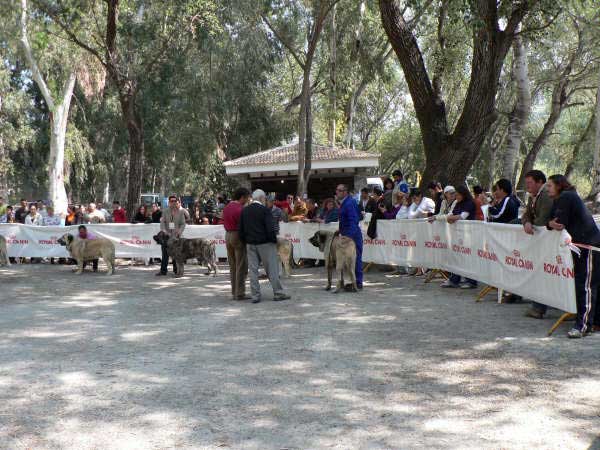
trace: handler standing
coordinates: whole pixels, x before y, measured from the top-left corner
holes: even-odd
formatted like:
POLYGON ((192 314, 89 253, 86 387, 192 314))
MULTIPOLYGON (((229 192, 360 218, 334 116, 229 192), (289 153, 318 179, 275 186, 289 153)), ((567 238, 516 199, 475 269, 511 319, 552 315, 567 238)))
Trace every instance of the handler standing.
POLYGON ((246 246, 240 239, 239 230, 239 224, 243 209, 248 200, 250 193, 248 189, 242 187, 237 189, 233 196, 233 200, 223 208, 222 216, 226 233, 225 237, 227 253, 227 258, 230 269, 230 281, 233 300, 243 300, 251 298, 245 295, 245 286, 248 270, 248 264, 246 246))
POLYGON ((362 259, 363 243, 363 238, 361 230, 359 226, 360 216, 357 202, 349 195, 347 185, 339 184, 336 190, 336 196, 341 205, 339 212, 339 233, 343 236, 349 237, 355 242, 356 248, 356 263, 355 268, 356 280, 358 289, 363 289, 363 283, 362 259))
MULTIPOLYGON (((160 229, 171 237, 179 238, 182 235, 186 225, 186 217, 183 208, 179 207, 178 199, 175 195, 171 195, 168 200, 169 202, 169 207, 163 212, 160 223, 160 229)), ((161 245, 162 254, 160 271, 156 273, 156 276, 163 276, 167 275, 168 265, 169 258, 166 245, 161 245)), ((173 270, 176 274, 177 267, 176 262, 173 258, 173 270)))
POLYGON ((285 293, 279 278, 279 264, 276 246, 277 240, 271 211, 265 206, 266 198, 265 192, 259 189, 252 192, 252 203, 243 209, 239 224, 239 236, 242 242, 246 244, 247 248, 250 282, 252 298, 252 303, 257 303, 261 301, 260 285, 258 275, 259 264, 262 262, 274 292, 274 301, 291 299, 289 295, 285 293))

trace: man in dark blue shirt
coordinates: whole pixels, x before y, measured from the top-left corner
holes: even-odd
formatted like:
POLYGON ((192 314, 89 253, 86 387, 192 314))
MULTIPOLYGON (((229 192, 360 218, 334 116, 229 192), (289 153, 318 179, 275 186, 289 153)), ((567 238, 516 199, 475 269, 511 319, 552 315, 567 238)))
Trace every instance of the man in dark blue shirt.
POLYGON ((518 218, 518 214, 520 203, 518 199, 512 195, 512 185, 510 181, 506 179, 500 179, 494 186, 493 190, 494 198, 495 199, 488 212, 489 221, 497 223, 510 223, 518 218))
POLYGON ((360 216, 358 204, 349 194, 348 189, 346 185, 340 184, 336 190, 336 196, 341 205, 339 212, 339 233, 343 236, 349 237, 355 242, 357 255, 355 268, 356 280, 358 289, 362 289, 363 285, 362 258, 363 242, 363 238, 361 230, 359 226, 360 216))

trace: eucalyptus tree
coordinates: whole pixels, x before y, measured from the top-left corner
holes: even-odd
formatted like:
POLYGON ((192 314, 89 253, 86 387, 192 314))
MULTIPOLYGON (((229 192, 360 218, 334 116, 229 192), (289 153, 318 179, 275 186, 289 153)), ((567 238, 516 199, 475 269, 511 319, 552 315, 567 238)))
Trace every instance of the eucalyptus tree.
POLYGON ((197 40, 216 30, 217 24, 214 13, 216 7, 213 0, 192 0, 173 2, 149 2, 141 0, 89 0, 69 1, 35 0, 35 4, 59 26, 66 38, 96 58, 108 75, 111 84, 117 91, 124 126, 127 130, 129 139, 127 205, 128 213, 133 213, 139 198, 143 182, 144 140, 144 119, 140 110, 140 99, 147 81, 157 76, 173 54, 184 52, 197 40))

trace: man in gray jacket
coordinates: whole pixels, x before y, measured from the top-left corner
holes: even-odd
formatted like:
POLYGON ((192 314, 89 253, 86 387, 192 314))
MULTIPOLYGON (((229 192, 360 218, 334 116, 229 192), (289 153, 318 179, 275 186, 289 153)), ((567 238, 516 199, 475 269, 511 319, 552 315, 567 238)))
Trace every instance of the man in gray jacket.
MULTIPOLYGON (((181 237, 186 225, 186 211, 181 207, 177 197, 175 195, 171 195, 168 200, 169 202, 169 207, 164 211, 160 220, 160 229, 171 237, 177 238, 181 237)), ((161 248, 162 254, 160 271, 155 274, 158 276, 162 276, 167 275, 168 265, 168 259, 167 246, 162 244, 161 248)), ((176 272, 177 268, 175 260, 173 260, 173 271, 176 272)))
MULTIPOLYGON (((545 187, 546 177, 542 171, 536 170, 531 170, 525 176, 525 186, 529 196, 526 209, 521 218, 525 233, 532 235, 534 234, 534 226, 545 226, 550 219, 551 212, 553 204, 553 200, 549 195, 545 187)), ((526 313, 526 316, 534 318, 542 319, 547 310, 547 306, 536 302, 532 302, 531 306, 526 313)))

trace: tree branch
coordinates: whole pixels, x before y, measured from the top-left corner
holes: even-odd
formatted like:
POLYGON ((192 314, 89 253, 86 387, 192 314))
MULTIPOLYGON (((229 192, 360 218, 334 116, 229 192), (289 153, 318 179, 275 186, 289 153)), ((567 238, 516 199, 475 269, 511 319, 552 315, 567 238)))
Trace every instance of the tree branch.
POLYGON ((260 14, 263 21, 267 26, 290 53, 302 69, 304 69, 305 64, 299 56, 298 52, 294 48, 290 42, 281 34, 277 30, 270 22, 264 14, 260 14))
POLYGON ((21 0, 21 41, 27 61, 31 68, 33 78, 39 88, 50 111, 54 113, 55 105, 52 95, 49 90, 33 57, 27 34, 27 0, 21 0))

